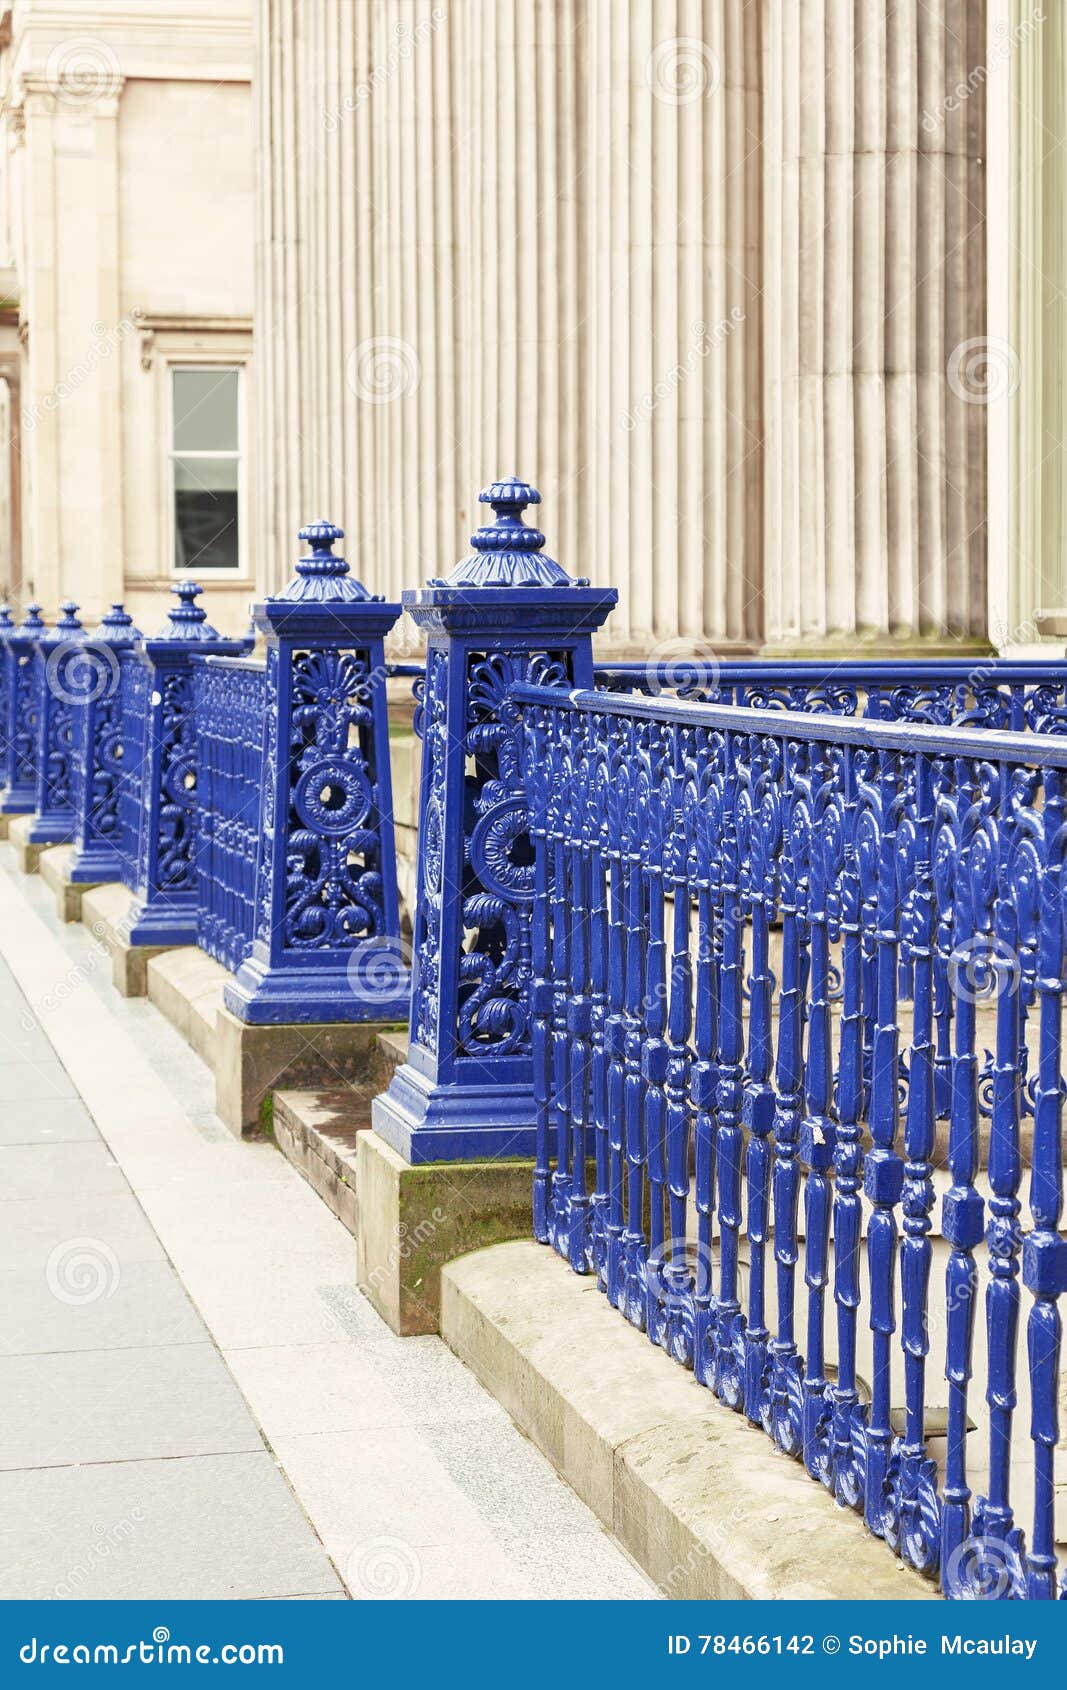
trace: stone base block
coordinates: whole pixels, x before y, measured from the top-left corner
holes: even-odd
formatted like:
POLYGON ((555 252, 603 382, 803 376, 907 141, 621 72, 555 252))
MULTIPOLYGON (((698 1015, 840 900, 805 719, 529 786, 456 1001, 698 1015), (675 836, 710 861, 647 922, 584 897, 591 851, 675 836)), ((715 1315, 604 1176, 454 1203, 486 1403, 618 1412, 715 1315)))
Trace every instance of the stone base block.
POLYGON ((441 1276, 441 1334, 667 1597, 682 1599, 934 1600, 935 1588, 905 1567, 820 1485, 811 1481, 801 1464, 778 1455, 764 1433, 730 1411, 613 1310, 590 1278, 576 1275, 550 1249, 525 1241, 499 1245, 448 1264, 441 1276))
POLYGON ((358 1225, 357 1168, 356 1148, 359 1134, 370 1128, 369 1102, 360 1103, 349 1089, 304 1091, 278 1090, 273 1095, 272 1128, 276 1144, 351 1233, 356 1234, 358 1225))
POLYGON ((196 947, 180 947, 152 956, 147 967, 147 995, 209 1067, 214 1067, 216 1052, 216 1018, 222 1006, 223 989, 230 976, 221 965, 196 947))
POLYGON ((0 812, 0 842, 5 842, 8 838, 9 823, 12 818, 8 815, 0 812))
POLYGON ((255 1132, 262 1126, 264 1103, 270 1093, 279 1088, 298 1089, 310 1087, 353 1088, 366 1098, 372 1093, 372 1079, 378 1064, 377 1038, 383 1027, 378 1023, 352 1023, 253 1025, 241 1021, 220 1005, 216 1013, 215 1055, 216 1113, 238 1135, 255 1132))
POLYGON ((135 896, 123 884, 106 884, 89 892, 82 901, 82 919, 111 955, 113 983, 123 997, 138 997, 147 995, 147 963, 167 947, 131 945, 128 938, 133 912, 138 904, 135 896))
POLYGON ((356 1150, 356 1180, 359 1197, 359 1228, 356 1245, 357 1283, 392 1329, 402 1335, 437 1332, 440 1318, 442 1267, 456 1257, 501 1240, 525 1237, 531 1229, 532 1161, 520 1160, 409 1164, 373 1130, 359 1132, 356 1150))
POLYGON ((10 818, 8 826, 8 840, 14 847, 19 868, 26 874, 37 874, 41 854, 51 847, 47 844, 31 842, 28 836, 33 823, 33 816, 21 815, 10 818))
POLYGON ((39 857, 38 871, 42 880, 54 893, 58 919, 66 924, 82 920, 83 899, 86 893, 96 889, 100 882, 81 884, 73 883, 70 879, 70 866, 73 850, 72 845, 59 845, 44 849, 39 857))

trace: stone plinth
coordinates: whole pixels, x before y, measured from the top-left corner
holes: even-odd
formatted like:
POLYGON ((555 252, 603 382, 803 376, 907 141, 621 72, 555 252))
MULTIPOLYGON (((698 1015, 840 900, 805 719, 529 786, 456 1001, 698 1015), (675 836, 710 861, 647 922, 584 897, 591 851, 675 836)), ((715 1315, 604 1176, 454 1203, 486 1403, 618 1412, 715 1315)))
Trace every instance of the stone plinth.
POLYGON ((43 849, 39 857, 38 869, 41 879, 55 895, 57 918, 64 923, 79 922, 82 918, 83 901, 85 894, 97 888, 102 882, 83 884, 72 882, 70 878, 71 861, 74 847, 70 845, 59 845, 43 849))

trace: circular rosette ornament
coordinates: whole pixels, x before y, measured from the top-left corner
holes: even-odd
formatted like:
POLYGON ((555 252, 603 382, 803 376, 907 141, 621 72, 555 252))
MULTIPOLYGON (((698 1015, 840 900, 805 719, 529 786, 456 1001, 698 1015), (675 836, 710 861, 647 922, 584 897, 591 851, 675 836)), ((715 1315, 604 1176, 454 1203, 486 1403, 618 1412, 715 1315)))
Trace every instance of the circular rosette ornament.
POLYGON ((471 864, 483 887, 511 903, 532 900, 534 888, 533 852, 529 836, 529 816, 524 797, 514 796, 496 803, 478 822, 471 836, 470 847, 471 864))
POLYGON ((363 769, 341 758, 332 758, 317 763, 303 773, 294 789, 293 802, 301 822, 309 831, 324 837, 342 837, 365 824, 372 808, 373 796, 370 784, 363 769))

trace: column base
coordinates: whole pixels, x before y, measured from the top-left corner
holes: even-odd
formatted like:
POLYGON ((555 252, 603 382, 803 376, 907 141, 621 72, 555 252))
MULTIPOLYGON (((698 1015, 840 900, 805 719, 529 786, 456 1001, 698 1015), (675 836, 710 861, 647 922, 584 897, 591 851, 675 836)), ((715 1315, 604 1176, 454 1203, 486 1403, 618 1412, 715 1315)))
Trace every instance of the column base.
POLYGON ((375 1132, 411 1165, 448 1160, 532 1158, 535 1152, 535 1105, 531 1087, 456 1083, 444 1085, 426 1076, 407 1062, 396 1071, 387 1091, 374 1099, 372 1117, 375 1132))
POLYGON ((150 947, 156 950, 170 947, 195 945, 197 941, 196 906, 194 901, 181 904, 152 903, 133 893, 127 935, 128 944, 140 947, 150 947))
POLYGON ((373 1130, 360 1131, 355 1150, 359 1217, 356 1241, 356 1276, 358 1285, 384 1320, 400 1335, 432 1333, 439 1329, 442 1267, 455 1258, 504 1240, 529 1237, 532 1221, 532 1160, 447 1162, 413 1167, 373 1130))
POLYGON ((112 849, 94 844, 81 849, 75 844, 71 849, 68 872, 69 881, 72 885, 89 886, 121 882, 123 875, 123 865, 117 853, 112 849))
POLYGON ((225 1006, 234 1017, 252 1026, 309 1023, 394 1023, 407 1021, 410 1001, 410 975, 399 961, 399 945, 379 948, 371 940, 369 960, 362 966, 360 951, 353 951, 348 968, 284 965, 271 965, 249 955, 225 990, 225 1006))
POLYGON ((28 842, 34 845, 45 847, 71 843, 73 834, 73 816, 43 815, 35 812, 31 818, 27 836, 28 842))

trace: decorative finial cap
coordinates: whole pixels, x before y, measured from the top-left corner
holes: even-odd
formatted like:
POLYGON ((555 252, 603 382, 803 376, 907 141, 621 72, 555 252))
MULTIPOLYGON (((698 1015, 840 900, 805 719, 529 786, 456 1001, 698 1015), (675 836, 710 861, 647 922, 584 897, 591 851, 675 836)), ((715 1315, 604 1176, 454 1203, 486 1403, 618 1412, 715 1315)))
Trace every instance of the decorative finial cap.
POLYGON ((120 602, 112 605, 108 612, 102 617, 97 634, 111 645, 130 644, 135 643, 140 637, 140 633, 133 623, 132 618, 120 602))
POLYGON ((15 624, 12 615, 10 605, 6 604, 0 605, 0 632, 8 631, 14 628, 15 624))
POLYGON ((569 586, 575 584, 558 563, 542 552, 545 541, 543 533, 523 521, 522 513, 526 506, 540 504, 542 495, 536 488, 516 477, 495 481, 479 495, 479 501, 492 506, 496 520, 480 527, 470 539, 475 552, 459 564, 446 579, 445 585, 532 587, 569 586))
POLYGON ((44 630, 46 625, 41 615, 42 606, 34 601, 26 607, 26 614, 20 626, 20 631, 33 635, 38 635, 44 630))
POLYGON ((219 637, 218 633, 207 621, 205 608, 195 602, 202 590, 199 584, 191 581, 183 580, 172 586, 171 591, 177 598, 179 602, 169 610, 168 620, 156 638, 180 642, 191 642, 216 641, 219 637))
POLYGON ((297 562, 295 575, 278 598, 286 601, 310 603, 322 603, 332 601, 371 601, 374 596, 350 573, 348 562, 344 557, 333 553, 333 545, 344 537, 344 530, 327 519, 320 519, 303 527, 297 537, 311 548, 297 562))

